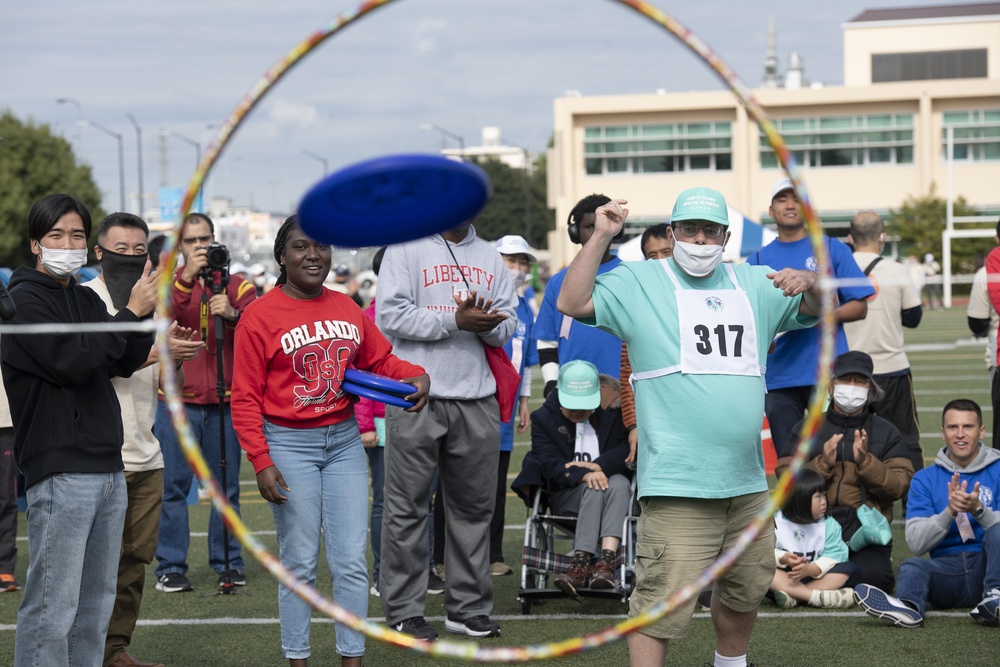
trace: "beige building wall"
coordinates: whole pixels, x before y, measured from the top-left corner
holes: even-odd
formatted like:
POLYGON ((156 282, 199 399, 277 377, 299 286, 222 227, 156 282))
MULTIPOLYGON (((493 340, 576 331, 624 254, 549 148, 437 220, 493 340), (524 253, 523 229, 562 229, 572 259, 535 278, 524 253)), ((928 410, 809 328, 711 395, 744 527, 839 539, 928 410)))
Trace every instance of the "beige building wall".
MULTIPOLYGON (((730 91, 557 98, 554 105, 554 146, 549 152, 549 205, 555 209, 557 227, 549 238, 554 270, 568 263, 578 248, 569 242, 565 230, 567 214, 581 197, 596 192, 628 200, 632 217, 667 220, 677 193, 688 186, 705 185, 721 190, 730 205, 756 221, 766 214, 773 183, 784 174, 780 169, 761 169, 759 129, 730 91), (642 174, 586 175, 583 134, 587 126, 681 122, 728 121, 732 123, 732 169, 727 171, 695 171, 642 174)), ((866 207, 881 210, 898 207, 907 197, 925 195, 933 185, 940 196, 945 194, 947 172, 942 145, 942 113, 955 110, 1000 109, 1000 77, 992 80, 976 79, 893 83, 813 89, 762 89, 753 92, 772 119, 894 113, 913 113, 913 164, 807 168, 803 175, 815 209, 822 214, 849 214, 866 207)), ((955 163, 954 192, 978 207, 1000 209, 1000 160, 955 163)))
POLYGON ((885 54, 987 48, 987 78, 1000 80, 1000 49, 996 48, 1000 41, 1000 16, 983 17, 964 17, 949 19, 859 22, 843 24, 844 64, 844 86, 871 86, 871 54, 885 54))

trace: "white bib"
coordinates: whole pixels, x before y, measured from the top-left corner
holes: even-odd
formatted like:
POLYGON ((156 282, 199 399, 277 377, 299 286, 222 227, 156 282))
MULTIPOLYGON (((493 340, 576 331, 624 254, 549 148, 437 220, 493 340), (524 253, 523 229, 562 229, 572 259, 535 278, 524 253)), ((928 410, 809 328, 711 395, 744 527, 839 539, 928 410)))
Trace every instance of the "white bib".
POLYGON ((760 376, 764 373, 759 361, 754 315, 748 298, 740 286, 731 265, 723 265, 736 289, 685 290, 665 261, 660 262, 675 288, 680 337, 680 365, 632 374, 630 381, 659 377, 673 373, 760 376))
POLYGON ((576 424, 576 435, 574 457, 574 461, 592 462, 596 460, 600 454, 597 434, 593 427, 586 421, 576 424))
POLYGON ((775 514, 775 541, 777 549, 794 553, 805 558, 809 562, 813 562, 823 554, 826 538, 825 520, 809 524, 797 524, 785 519, 780 511, 775 514))

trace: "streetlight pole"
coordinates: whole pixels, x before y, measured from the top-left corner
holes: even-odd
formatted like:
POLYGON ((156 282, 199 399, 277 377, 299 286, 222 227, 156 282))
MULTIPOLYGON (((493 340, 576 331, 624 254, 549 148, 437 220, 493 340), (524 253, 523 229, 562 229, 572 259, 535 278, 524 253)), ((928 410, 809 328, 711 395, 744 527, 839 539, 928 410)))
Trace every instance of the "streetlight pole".
MULTIPOLYGON (((201 144, 198 142, 184 135, 172 130, 161 130, 162 133, 176 138, 194 147, 196 152, 196 163, 195 168, 197 169, 201 161, 201 144)), ((202 206, 204 206, 203 195, 204 182, 199 190, 198 196, 202 199, 202 206)))
POLYGON ((328 173, 328 160, 322 156, 308 150, 304 149, 300 152, 305 155, 318 161, 322 163, 323 169, 323 176, 325 177, 328 173))
POLYGON ((501 143, 521 150, 523 155, 523 166, 524 172, 523 179, 524 201, 525 231, 525 238, 531 245, 531 231, 532 229, 530 200, 529 151, 524 147, 506 140, 501 140, 501 143))
POLYGON ((464 158, 465 148, 465 143, 463 137, 435 124, 425 123, 420 125, 420 129, 425 130, 433 130, 439 132, 442 136, 442 148, 444 148, 444 137, 449 137, 458 142, 460 155, 464 158))
POLYGON ((134 116, 130 113, 125 113, 126 118, 131 122, 135 130, 137 143, 137 163, 138 185, 138 213, 141 218, 143 216, 144 204, 143 170, 142 147, 142 140, 141 129, 134 116))
POLYGON ((74 98, 65 97, 56 99, 57 104, 64 104, 69 103, 75 106, 77 114, 77 150, 82 152, 82 129, 83 125, 82 114, 82 106, 80 102, 74 98))
POLYGON ((120 180, 120 211, 126 212, 125 201, 124 156, 122 135, 111 130, 93 121, 80 121, 84 125, 96 129, 116 139, 118 146, 119 180, 120 180))

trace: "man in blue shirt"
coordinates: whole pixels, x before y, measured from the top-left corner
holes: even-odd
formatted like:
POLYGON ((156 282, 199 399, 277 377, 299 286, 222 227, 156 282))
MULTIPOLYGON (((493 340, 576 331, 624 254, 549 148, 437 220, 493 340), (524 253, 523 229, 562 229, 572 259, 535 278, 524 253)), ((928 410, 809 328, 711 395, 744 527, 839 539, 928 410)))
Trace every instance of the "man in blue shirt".
POLYGON ((980 406, 969 399, 955 399, 943 407, 942 434, 945 444, 938 452, 933 465, 918 471, 911 481, 906 526, 906 542, 915 555, 929 553, 929 558, 908 558, 900 565, 895 597, 874 586, 862 584, 855 588, 854 598, 867 615, 892 621, 898 627, 911 628, 923 626, 927 602, 939 609, 975 607, 968 613, 976 622, 987 627, 1000 627, 1000 470, 1000 452, 982 445, 985 430, 980 406))
MULTIPOLYGON (((769 423, 773 441, 780 451, 792 435, 793 426, 801 420, 805 412, 816 381, 821 334, 819 329, 806 329, 789 332, 776 338, 773 350, 767 355, 765 411, 769 423)), ((775 270, 790 269, 817 271, 817 264, 803 219, 799 201, 790 178, 783 178, 774 185, 769 212, 777 226, 778 238, 749 257, 747 264, 767 266, 775 270)), ((838 240, 824 235, 823 239, 828 251, 835 279, 846 279, 852 281, 837 288, 839 305, 834 314, 838 324, 834 357, 848 351, 847 340, 839 324, 865 319, 868 307, 867 299, 876 293, 855 261, 849 248, 838 240)))
MULTIPOLYGON (((560 365, 572 360, 582 359, 593 363, 600 373, 617 377, 620 371, 621 340, 609 334, 584 325, 560 313, 555 306, 568 269, 563 269, 551 277, 546 287, 542 303, 535 320, 535 332, 542 375, 545 385, 543 393, 546 397, 556 385, 560 365)), ((570 212, 567 229, 572 242, 584 246, 595 232, 595 209, 611 201, 608 197, 598 194, 592 194, 580 200, 570 212)), ((620 264, 621 260, 611 254, 609 247, 604 253, 598 271, 598 275, 608 272, 620 264)))

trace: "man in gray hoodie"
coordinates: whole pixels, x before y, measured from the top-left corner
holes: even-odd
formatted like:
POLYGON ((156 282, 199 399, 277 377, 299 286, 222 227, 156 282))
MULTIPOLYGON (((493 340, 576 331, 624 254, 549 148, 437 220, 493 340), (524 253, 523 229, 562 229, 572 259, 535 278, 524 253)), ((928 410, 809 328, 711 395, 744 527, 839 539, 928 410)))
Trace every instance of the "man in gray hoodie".
POLYGON ((928 601, 937 608, 973 608, 969 614, 978 624, 1000 628, 1000 471, 1000 452, 982 445, 985 430, 980 406, 969 399, 955 399, 943 408, 942 433, 945 445, 937 454, 934 465, 916 472, 910 484, 905 536, 908 546, 917 555, 929 552, 930 558, 908 558, 900 565, 895 597, 873 586, 862 584, 855 588, 855 600, 868 615, 892 621, 896 626, 908 628, 922 627, 928 601))
POLYGON ((493 246, 477 238, 474 228, 468 222, 441 235, 388 247, 380 267, 377 326, 391 340, 396 356, 424 367, 433 380, 426 410, 412 414, 391 406, 386 407, 385 485, 380 592, 388 626, 429 642, 438 636, 424 619, 428 569, 426 565, 428 510, 431 483, 436 468, 440 468, 440 483, 444 494, 446 531, 445 565, 448 576, 443 605, 447 613, 446 630, 475 637, 498 636, 500 627, 489 618, 494 603, 489 564, 489 529, 496 491, 500 418, 494 376, 487 361, 485 347, 502 348, 516 328, 516 293, 503 259, 493 246))

